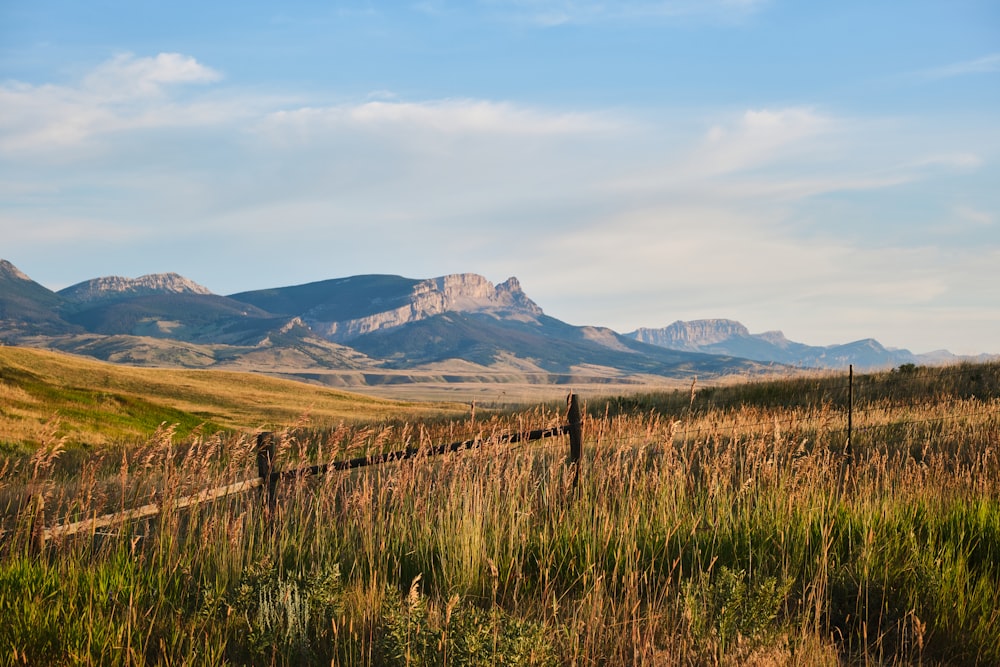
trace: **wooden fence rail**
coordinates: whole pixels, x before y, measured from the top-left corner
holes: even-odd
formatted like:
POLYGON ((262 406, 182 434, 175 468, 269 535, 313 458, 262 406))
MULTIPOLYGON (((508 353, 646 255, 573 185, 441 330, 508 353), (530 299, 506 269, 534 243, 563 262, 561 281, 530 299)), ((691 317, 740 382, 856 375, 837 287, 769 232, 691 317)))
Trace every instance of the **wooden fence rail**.
POLYGON ((275 507, 277 482, 404 460, 420 456, 435 456, 476 448, 490 444, 515 444, 565 435, 569 435, 570 451, 568 462, 574 466, 574 487, 578 484, 582 445, 582 421, 578 398, 574 393, 567 398, 568 405, 567 424, 524 432, 507 433, 493 438, 474 439, 426 448, 412 447, 394 452, 376 454, 291 470, 273 471, 276 441, 273 433, 267 432, 259 434, 257 440, 257 457, 258 477, 202 491, 167 503, 151 503, 140 507, 66 524, 45 528, 42 496, 37 496, 31 540, 39 550, 50 540, 71 536, 83 532, 91 532, 125 522, 154 516, 167 509, 180 509, 262 487, 268 511, 275 507))
MULTIPOLYGON (((153 516, 162 512, 165 507, 164 503, 152 503, 136 508, 80 521, 41 529, 40 540, 44 542, 49 540, 73 535, 80 532, 93 531, 129 521, 153 516)), ((243 481, 202 491, 196 494, 176 499, 169 503, 170 509, 181 509, 234 494, 242 493, 263 485, 262 478, 252 478, 243 481)))

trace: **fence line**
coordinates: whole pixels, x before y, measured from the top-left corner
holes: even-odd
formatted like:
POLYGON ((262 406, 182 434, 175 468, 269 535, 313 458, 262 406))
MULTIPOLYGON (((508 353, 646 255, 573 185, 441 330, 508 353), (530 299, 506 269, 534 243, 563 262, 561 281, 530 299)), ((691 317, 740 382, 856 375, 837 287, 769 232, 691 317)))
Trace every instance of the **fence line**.
MULTIPOLYGON (((796 424, 813 421, 819 421, 819 416, 805 416, 803 417, 779 418, 747 423, 719 424, 709 427, 703 427, 686 429, 686 434, 697 435, 722 431, 734 431, 738 429, 751 429, 768 427, 776 424, 789 427, 796 424)), ((893 421, 891 425, 901 425, 918 424, 930 422, 957 420, 966 417, 976 417, 1000 414, 1000 408, 973 412, 961 412, 942 417, 897 421, 893 421)), ((853 424, 853 432, 858 432, 885 428, 885 425, 859 425, 853 424)), ((847 426, 837 429, 827 429, 828 432, 837 433, 847 433, 847 426)), ((871 411, 855 408, 855 415, 865 414, 871 411)))
MULTIPOLYGON (((430 447, 410 447, 399 451, 363 456, 285 471, 274 470, 275 440, 272 432, 258 434, 257 451, 258 477, 210 489, 163 504, 155 502, 132 509, 48 528, 42 527, 43 509, 40 503, 36 507, 32 535, 34 543, 39 546, 50 540, 158 514, 167 509, 180 509, 262 487, 267 508, 274 508, 278 482, 400 461, 421 456, 436 456, 480 447, 490 444, 517 444, 565 435, 569 435, 570 447, 568 463, 575 465, 573 487, 578 485, 582 452, 582 418, 577 396, 571 393, 567 398, 568 408, 567 423, 550 428, 504 434, 491 438, 478 438, 430 447)), ((887 427, 887 425, 854 425, 854 412, 863 415, 873 409, 856 409, 854 403, 858 388, 869 389, 885 384, 900 386, 931 381, 943 376, 982 375, 989 378, 990 368, 974 367, 934 372, 932 377, 912 372, 890 372, 885 378, 869 375, 856 379, 850 367, 847 387, 816 387, 818 396, 829 398, 842 391, 847 393, 846 417, 848 426, 843 429, 827 429, 835 433, 846 433, 848 438, 844 453, 848 461, 852 458, 851 435, 856 432, 865 432, 887 427)), ((685 430, 685 436, 730 431, 795 424, 819 419, 818 414, 750 423, 720 425, 685 430)), ((929 423, 1000 414, 998 408, 936 417, 892 422, 891 426, 929 423)), ((888 408, 918 406, 915 402, 892 402, 890 397, 884 397, 890 400, 888 408)), ((686 419, 692 419, 693 396, 686 419)), ((818 403, 804 408, 815 409, 829 404, 818 403)), ((955 397, 950 402, 969 399, 955 397)), ((722 409, 739 406, 715 406, 722 409)))
POLYGON ((45 543, 52 540, 156 515, 167 509, 176 510, 263 487, 267 510, 275 508, 277 482, 405 460, 421 456, 436 456, 480 447, 489 444, 512 444, 535 441, 565 435, 569 435, 570 449, 568 463, 574 466, 574 488, 578 484, 582 453, 582 419, 577 395, 571 393, 567 398, 568 407, 567 424, 524 432, 507 433, 491 438, 478 438, 430 447, 411 447, 400 451, 371 455, 284 471, 273 470, 275 455, 275 438, 272 432, 259 433, 257 439, 257 477, 206 490, 165 503, 150 503, 140 507, 47 528, 43 527, 44 511, 42 496, 37 496, 32 529, 32 544, 37 549, 43 549, 45 543))
MULTIPOLYGON (((877 379, 878 374, 852 377, 849 373, 842 387, 817 386, 814 392, 818 397, 828 399, 839 393, 845 401, 841 408, 848 424, 843 429, 827 429, 831 432, 848 434, 854 432, 870 431, 886 427, 882 425, 856 425, 857 418, 876 411, 920 406, 924 404, 912 401, 894 401, 891 396, 873 399, 859 405, 859 393, 864 400, 864 390, 886 385, 902 386, 924 382, 944 376, 984 375, 983 367, 975 367, 941 371, 935 369, 931 378, 919 374, 920 366, 915 374, 909 373, 890 372, 886 379, 877 379), (877 405, 879 400, 887 401, 887 405, 877 405)), ((685 428, 685 434, 696 436, 707 433, 769 427, 775 424, 791 427, 799 423, 817 421, 820 416, 808 414, 800 417, 776 418, 749 423, 717 424, 710 427, 685 428)), ((956 420, 966 417, 986 416, 1000 413, 1000 408, 993 410, 954 413, 949 416, 898 421, 893 421, 892 426, 956 420)), ((948 405, 971 400, 982 402, 990 399, 974 396, 954 396, 947 400, 935 402, 937 406, 948 405)), ((718 405, 710 402, 709 407, 720 410, 746 407, 753 404, 718 405)), ((832 403, 817 403, 798 407, 805 410, 816 409, 827 406, 834 407, 832 403)), ((698 414, 696 407, 694 411, 683 418, 689 420, 698 414)), ((692 405, 697 406, 697 397, 692 405)))
MULTIPOLYGON (((69 536, 85 531, 93 531, 120 523, 156 515, 168 507, 172 510, 181 509, 234 494, 247 491, 263 485, 263 479, 258 477, 210 489, 166 503, 152 503, 136 508, 67 524, 59 525, 48 528, 36 528, 35 541, 45 542, 50 540, 69 536)), ((40 504, 36 510, 36 518, 40 517, 40 504)))

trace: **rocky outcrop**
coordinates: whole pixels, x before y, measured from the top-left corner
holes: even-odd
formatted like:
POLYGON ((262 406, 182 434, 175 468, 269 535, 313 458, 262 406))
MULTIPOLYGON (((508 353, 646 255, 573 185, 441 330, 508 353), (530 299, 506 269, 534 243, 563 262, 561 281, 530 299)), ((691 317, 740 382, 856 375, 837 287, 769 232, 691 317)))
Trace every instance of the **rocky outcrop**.
POLYGON ((496 286, 480 275, 467 273, 448 275, 422 281, 414 285, 408 297, 402 305, 361 318, 333 322, 314 319, 307 313, 304 318, 311 328, 320 335, 334 342, 344 342, 366 334, 391 329, 447 312, 485 313, 498 318, 532 321, 542 315, 542 310, 524 294, 517 279, 513 277, 496 286))
POLYGON ((88 304, 100 301, 157 294, 191 294, 208 295, 213 294, 210 290, 176 273, 146 274, 137 278, 130 278, 115 276, 97 278, 82 282, 59 291, 60 295, 71 301, 88 304))
POLYGON ((664 328, 656 329, 641 328, 626 335, 641 342, 677 350, 698 351, 703 347, 735 338, 743 338, 751 336, 749 331, 741 322, 725 319, 705 319, 689 321, 677 321, 664 328))

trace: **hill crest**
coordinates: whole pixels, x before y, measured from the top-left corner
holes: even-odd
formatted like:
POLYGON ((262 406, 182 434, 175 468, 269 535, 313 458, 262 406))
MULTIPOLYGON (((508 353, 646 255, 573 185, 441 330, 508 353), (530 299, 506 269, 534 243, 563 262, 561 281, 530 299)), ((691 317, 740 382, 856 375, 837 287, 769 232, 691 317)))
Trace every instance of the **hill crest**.
POLYGON ((70 301, 89 304, 99 301, 117 299, 125 297, 142 296, 161 294, 187 294, 212 295, 210 290, 176 273, 147 274, 136 278, 117 276, 108 276, 91 279, 59 290, 58 294, 70 301))

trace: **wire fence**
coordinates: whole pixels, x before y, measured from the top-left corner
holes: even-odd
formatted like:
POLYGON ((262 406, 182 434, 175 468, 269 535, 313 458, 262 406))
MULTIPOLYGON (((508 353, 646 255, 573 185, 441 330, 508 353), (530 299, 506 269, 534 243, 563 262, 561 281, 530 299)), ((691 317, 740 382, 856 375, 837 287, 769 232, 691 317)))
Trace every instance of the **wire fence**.
POLYGON ((886 372, 855 376, 852 369, 842 376, 829 375, 815 380, 792 379, 786 382, 785 392, 794 394, 794 401, 781 401, 772 383, 762 383, 762 397, 754 400, 752 390, 748 401, 746 387, 731 391, 710 386, 699 390, 693 382, 687 405, 682 405, 676 396, 666 401, 661 412, 676 418, 682 435, 687 438, 720 434, 780 428, 795 429, 815 425, 828 434, 850 436, 884 429, 996 417, 1000 422, 1000 363, 943 368, 903 367, 886 372), (746 421, 747 408, 760 408, 759 412, 774 412, 754 421, 746 421), (831 427, 830 421, 841 421, 841 427, 831 427), (702 423, 710 416, 713 421, 709 424, 702 423), (928 410, 938 414, 926 417, 928 410), (912 417, 900 418, 910 412, 912 417))
MULTIPOLYGON (((942 369, 908 368, 854 377, 853 368, 845 375, 828 375, 822 378, 798 379, 727 388, 691 386, 691 391, 614 403, 619 414, 635 416, 645 408, 657 419, 672 422, 675 436, 687 442, 730 436, 786 431, 847 443, 844 452, 850 459, 852 436, 863 435, 870 445, 882 433, 893 434, 902 429, 969 420, 976 422, 981 436, 995 439, 1000 431, 1000 363, 942 369)), ((198 492, 173 501, 175 509, 261 488, 266 507, 274 506, 277 483, 369 466, 481 448, 485 444, 501 444, 508 450, 523 447, 526 443, 542 440, 541 449, 557 445, 554 436, 569 435, 569 463, 574 464, 574 487, 579 476, 584 423, 595 429, 589 442, 594 446, 603 446, 596 434, 607 425, 612 401, 605 403, 602 416, 598 400, 589 405, 589 419, 584 420, 578 398, 570 393, 565 424, 529 431, 518 417, 519 428, 443 445, 423 445, 302 467, 276 468, 275 438, 262 433, 257 444, 257 477, 198 492)), ((154 502, 138 508, 46 528, 41 505, 34 510, 39 520, 33 532, 39 546, 52 539, 157 514, 165 507, 154 502)))
POLYGON ((166 502, 155 502, 116 512, 46 527, 43 495, 36 495, 33 510, 31 547, 37 551, 43 550, 47 542, 80 534, 94 534, 97 530, 128 522, 157 516, 165 511, 183 509, 260 488, 263 492, 263 502, 268 514, 274 512, 279 483, 403 461, 420 457, 426 458, 480 448, 486 445, 505 445, 510 446, 568 436, 569 451, 566 461, 572 468, 572 486, 577 488, 582 454, 582 417, 578 395, 570 394, 567 398, 566 423, 553 427, 528 430, 518 430, 439 445, 409 447, 396 451, 377 453, 315 465, 279 470, 275 464, 278 437, 272 432, 258 433, 256 451, 257 477, 202 490, 194 494, 171 499, 166 502))

